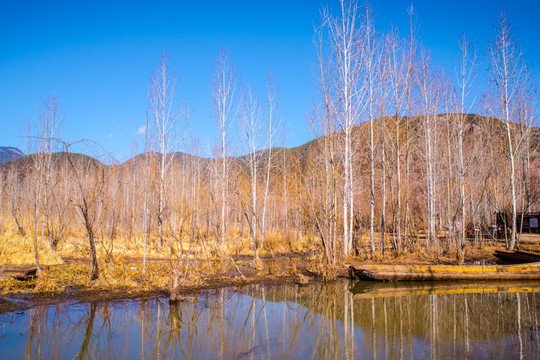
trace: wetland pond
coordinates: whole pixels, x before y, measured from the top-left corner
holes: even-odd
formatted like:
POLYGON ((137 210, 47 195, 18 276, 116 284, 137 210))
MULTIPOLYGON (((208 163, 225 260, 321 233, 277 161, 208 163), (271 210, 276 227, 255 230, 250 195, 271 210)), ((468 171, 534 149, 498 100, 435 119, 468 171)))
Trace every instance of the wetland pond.
POLYGON ((376 283, 343 281, 327 284, 314 284, 301 287, 294 285, 258 285, 212 290, 188 296, 181 303, 171 304, 163 296, 146 299, 86 303, 68 302, 0 314, 0 359, 71 359, 75 358, 110 359, 403 359, 536 359, 540 357, 540 282, 516 283, 376 283))

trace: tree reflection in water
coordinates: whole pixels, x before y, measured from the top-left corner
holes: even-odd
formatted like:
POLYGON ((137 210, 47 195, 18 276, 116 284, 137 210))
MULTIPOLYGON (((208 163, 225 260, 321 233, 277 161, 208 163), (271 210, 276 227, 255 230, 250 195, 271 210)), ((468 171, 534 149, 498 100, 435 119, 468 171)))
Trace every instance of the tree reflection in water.
POLYGON ((59 358, 226 359, 338 359, 371 358, 407 359, 418 358, 446 359, 461 358, 535 358, 540 354, 540 333, 538 319, 540 299, 537 293, 539 285, 529 284, 519 287, 496 285, 462 285, 458 288, 446 285, 427 284, 412 286, 390 284, 386 285, 336 283, 303 287, 254 285, 235 290, 225 289, 206 292, 180 303, 170 304, 163 298, 81 304, 64 304, 36 307, 23 312, 0 314, 0 358, 52 359, 59 358))

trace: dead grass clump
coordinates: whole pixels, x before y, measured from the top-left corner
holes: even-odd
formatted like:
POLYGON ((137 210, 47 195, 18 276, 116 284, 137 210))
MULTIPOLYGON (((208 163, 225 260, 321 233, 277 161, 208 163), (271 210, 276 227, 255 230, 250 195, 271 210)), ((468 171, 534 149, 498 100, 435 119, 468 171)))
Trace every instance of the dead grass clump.
POLYGON ((57 293, 62 291, 64 287, 59 287, 57 283, 46 273, 48 272, 44 272, 43 271, 42 276, 38 277, 36 281, 35 282, 35 286, 32 291, 35 293, 57 293))
POLYGON ((327 264, 320 261, 311 261, 308 266, 307 271, 315 275, 319 280, 326 281, 332 281, 336 279, 339 274, 340 265, 335 265, 327 264))

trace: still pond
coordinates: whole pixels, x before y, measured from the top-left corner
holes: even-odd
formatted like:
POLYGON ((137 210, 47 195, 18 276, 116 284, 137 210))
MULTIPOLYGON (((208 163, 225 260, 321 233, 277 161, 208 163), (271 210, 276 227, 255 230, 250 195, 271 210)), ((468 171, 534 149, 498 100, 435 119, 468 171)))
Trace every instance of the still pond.
POLYGON ((518 283, 420 283, 412 284, 398 283, 338 282, 329 284, 315 284, 303 287, 287 285, 257 285, 208 291, 189 297, 177 304, 170 304, 166 298, 158 297, 142 300, 83 303, 70 302, 48 306, 38 306, 27 310, 0 314, 0 359, 311 359, 540 359, 540 282, 518 283))

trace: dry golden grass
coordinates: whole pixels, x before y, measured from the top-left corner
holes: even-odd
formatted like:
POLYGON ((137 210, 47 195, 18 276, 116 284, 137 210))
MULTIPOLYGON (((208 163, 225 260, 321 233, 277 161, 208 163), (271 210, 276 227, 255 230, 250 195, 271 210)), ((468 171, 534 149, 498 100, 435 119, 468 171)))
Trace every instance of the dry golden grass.
MULTIPOLYGON (((182 244, 175 240, 171 251, 171 245, 167 239, 161 248, 157 249, 157 240, 154 236, 147 240, 147 259, 168 259, 176 257, 181 253, 185 254, 189 253, 192 259, 195 255, 200 259, 211 259, 232 256, 253 256, 254 254, 247 236, 242 236, 237 229, 230 229, 228 236, 228 240, 223 247, 215 237, 190 242, 187 238, 182 239, 182 244)), ((90 258, 90 251, 87 238, 83 235, 77 236, 70 234, 59 243, 57 251, 52 250, 46 237, 43 242, 38 236, 38 252, 40 264, 45 265, 56 265, 63 264, 65 259, 74 259, 85 260, 90 258)), ((12 229, 3 229, 0 233, 0 264, 23 265, 34 265, 34 257, 33 238, 32 233, 22 237, 12 229)), ((114 239, 96 237, 96 244, 98 259, 139 259, 143 258, 144 241, 143 237, 129 238, 118 237, 114 239)), ((294 237, 270 231, 264 239, 257 239, 260 243, 259 255, 286 254, 293 252, 304 252, 313 248, 313 240, 305 236, 294 237)))
POLYGON ((31 291, 35 286, 35 280, 25 281, 20 281, 10 278, 6 280, 0 281, 0 287, 2 290, 0 294, 4 295, 9 294, 14 294, 26 292, 31 291))
MULTIPOLYGON (((0 235, 0 264, 23 265, 31 265, 35 264, 34 255, 33 238, 30 236, 20 236, 19 234, 7 231, 0 235)), ((41 247, 41 239, 38 237, 39 257, 40 263, 47 265, 55 265, 63 263, 62 257, 58 252, 54 252, 50 247, 47 241, 43 241, 43 247, 41 247)))
MULTIPOLYGON (((222 247, 215 237, 191 243, 185 238, 181 244, 175 241, 171 252, 171 244, 166 240, 160 250, 156 249, 157 238, 150 238, 147 247, 147 267, 144 277, 142 272, 143 238, 130 239, 119 237, 115 239, 96 239, 97 253, 100 276, 97 281, 90 281, 90 253, 87 239, 83 236, 71 236, 64 239, 55 253, 45 239, 39 253, 40 263, 45 267, 41 277, 27 281, 8 280, 0 282, 0 288, 3 294, 25 292, 52 294, 60 292, 69 287, 101 291, 113 291, 119 289, 130 292, 170 289, 174 272, 180 274, 186 286, 197 286, 216 275, 218 279, 225 274, 234 274, 239 268, 252 269, 254 274, 261 276, 272 276, 295 275, 298 271, 296 264, 285 270, 277 263, 249 259, 254 255, 247 237, 240 236, 240 231, 230 230, 229 241, 222 247), (182 262, 178 262, 179 254, 183 254, 182 262)), ((359 244, 361 248, 359 256, 342 259, 340 263, 332 266, 326 264, 318 240, 308 236, 283 235, 277 232, 270 231, 262 242, 258 254, 263 257, 295 253, 309 254, 301 258, 302 268, 306 268, 326 280, 335 279, 344 263, 429 264, 456 263, 456 250, 440 247, 436 252, 418 243, 413 249, 396 253, 390 249, 390 238, 386 239, 386 251, 384 255, 379 253, 378 237, 376 233, 377 254, 372 257, 369 242, 369 234, 365 232, 359 244)), ((34 265, 33 239, 31 235, 23 237, 12 231, 6 230, 0 236, 0 264, 34 265)), ((470 245, 465 250, 465 260, 469 262, 491 259, 494 250, 503 246, 486 243, 483 247, 470 245)), ((540 245, 540 235, 529 235, 521 239, 540 245)))

